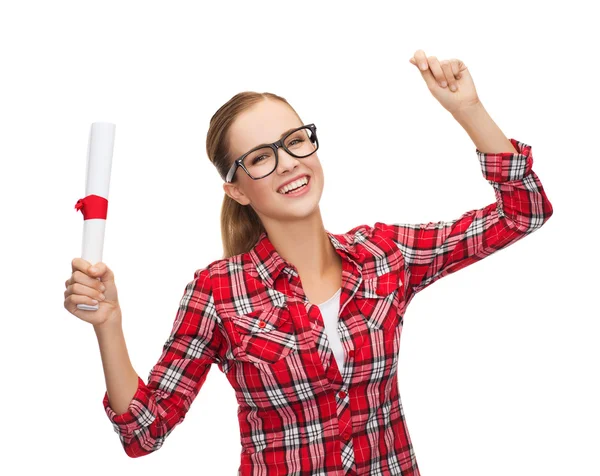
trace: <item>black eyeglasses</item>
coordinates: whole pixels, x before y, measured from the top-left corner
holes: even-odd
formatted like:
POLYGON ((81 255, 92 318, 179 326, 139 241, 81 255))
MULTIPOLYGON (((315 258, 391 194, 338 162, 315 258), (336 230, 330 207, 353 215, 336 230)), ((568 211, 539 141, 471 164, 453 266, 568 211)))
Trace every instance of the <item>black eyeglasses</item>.
POLYGON ((318 149, 319 145, 316 132, 316 126, 313 124, 309 124, 285 132, 281 139, 271 144, 263 144, 254 148, 234 161, 225 179, 228 184, 232 182, 238 167, 242 168, 251 179, 256 180, 269 176, 277 167, 278 163, 278 148, 282 148, 289 154, 297 158, 304 158, 310 156, 318 149))

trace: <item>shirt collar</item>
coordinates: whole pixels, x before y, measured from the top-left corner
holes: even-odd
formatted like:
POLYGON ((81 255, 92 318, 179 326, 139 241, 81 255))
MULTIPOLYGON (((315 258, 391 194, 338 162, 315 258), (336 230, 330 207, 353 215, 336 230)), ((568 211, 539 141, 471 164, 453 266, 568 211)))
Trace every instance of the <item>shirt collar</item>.
MULTIPOLYGON (((276 278, 283 272, 296 276, 298 271, 293 265, 282 258, 274 247, 265 231, 263 231, 259 237, 257 242, 249 252, 251 261, 248 267, 248 273, 255 277, 260 277, 267 286, 273 288, 276 278)), ((360 269, 360 253, 356 249, 355 242, 348 243, 350 235, 335 235, 325 230, 330 241, 338 254, 346 261, 351 261, 360 269)))

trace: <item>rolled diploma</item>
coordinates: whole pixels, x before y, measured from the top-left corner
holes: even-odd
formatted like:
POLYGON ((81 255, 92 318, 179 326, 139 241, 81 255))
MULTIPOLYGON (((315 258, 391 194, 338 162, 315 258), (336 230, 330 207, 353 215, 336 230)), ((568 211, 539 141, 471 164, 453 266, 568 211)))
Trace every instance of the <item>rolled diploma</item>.
MULTIPOLYGON (((86 197, 92 194, 100 196, 108 200, 115 131, 116 124, 104 122, 94 122, 91 126, 88 145, 88 153, 86 175, 86 197)), ((94 265, 102 260, 106 220, 98 218, 84 219, 82 246, 82 258, 94 265)), ((98 310, 98 305, 77 304, 78 309, 89 310, 98 310)))

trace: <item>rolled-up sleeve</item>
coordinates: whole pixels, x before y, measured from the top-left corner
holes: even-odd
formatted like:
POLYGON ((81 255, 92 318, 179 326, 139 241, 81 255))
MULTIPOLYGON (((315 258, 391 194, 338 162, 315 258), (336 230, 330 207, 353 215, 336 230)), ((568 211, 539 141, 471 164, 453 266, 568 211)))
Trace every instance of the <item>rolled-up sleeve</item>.
POLYGON ((553 208, 536 173, 532 170, 533 160, 531 146, 514 139, 509 139, 518 152, 485 153, 475 149, 484 177, 494 189, 496 201, 484 207, 468 211, 453 220, 417 224, 403 223, 389 224, 378 222, 374 224, 375 232, 389 237, 400 249, 404 257, 407 271, 407 292, 413 295, 445 276, 464 268, 512 244, 541 227, 552 216, 553 208))
POLYGON ((126 454, 131 457, 139 457, 155 451, 161 447, 167 437, 179 423, 183 421, 192 403, 205 381, 211 364, 219 361, 219 350, 221 343, 221 335, 211 288, 208 268, 196 270, 193 280, 187 284, 179 305, 171 332, 163 347, 163 351, 157 362, 150 371, 147 384, 138 375, 138 387, 125 413, 117 415, 110 405, 108 391, 104 393, 103 403, 106 413, 119 437, 126 454))

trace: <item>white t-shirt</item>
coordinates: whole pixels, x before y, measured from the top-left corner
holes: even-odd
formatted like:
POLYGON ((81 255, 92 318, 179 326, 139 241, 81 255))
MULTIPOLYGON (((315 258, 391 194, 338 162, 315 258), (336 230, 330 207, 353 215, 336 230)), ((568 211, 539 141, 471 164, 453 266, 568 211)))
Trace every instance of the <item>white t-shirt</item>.
POLYGON ((344 350, 337 329, 340 299, 341 287, 333 296, 326 301, 318 305, 322 315, 326 334, 341 373, 343 369, 344 357, 344 350))

